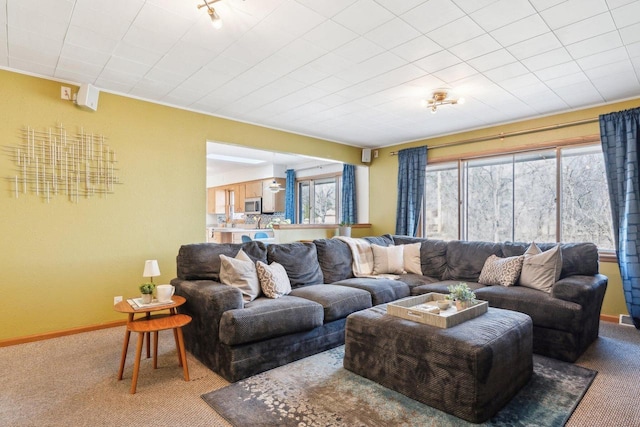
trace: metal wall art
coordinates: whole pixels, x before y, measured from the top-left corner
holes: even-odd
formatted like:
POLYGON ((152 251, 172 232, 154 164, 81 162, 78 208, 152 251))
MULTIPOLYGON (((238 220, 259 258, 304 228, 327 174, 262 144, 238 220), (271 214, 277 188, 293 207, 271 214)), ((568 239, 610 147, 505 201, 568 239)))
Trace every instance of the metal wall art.
POLYGON ((7 178, 10 182, 12 196, 18 198, 23 195, 35 195, 49 203, 52 197, 63 195, 70 201, 77 203, 81 197, 87 199, 97 194, 105 197, 109 194, 113 194, 115 185, 121 184, 117 175, 118 171, 116 153, 106 142, 106 136, 87 133, 82 129, 74 135, 67 135, 66 129, 61 125, 40 132, 31 127, 23 128, 20 133, 20 142, 14 146, 4 146, 3 150, 15 164, 15 173, 7 178))

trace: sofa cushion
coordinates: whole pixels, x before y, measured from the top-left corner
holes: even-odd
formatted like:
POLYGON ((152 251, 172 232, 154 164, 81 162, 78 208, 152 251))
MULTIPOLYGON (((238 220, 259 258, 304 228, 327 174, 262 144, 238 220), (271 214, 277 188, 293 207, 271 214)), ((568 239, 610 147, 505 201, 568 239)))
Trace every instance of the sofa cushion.
POLYGON ((447 266, 443 275, 443 280, 477 281, 486 260, 491 255, 502 256, 501 244, 497 243, 474 241, 451 241, 447 243, 446 257, 447 266))
POLYGON ((439 282, 442 281, 438 278, 431 277, 427 276, 423 276, 422 274, 416 274, 409 273, 400 276, 397 281, 401 281, 401 282, 406 284, 411 289, 417 286, 439 282))
POLYGON ((445 271, 447 264, 446 256, 447 246, 447 242, 440 240, 436 240, 406 236, 394 235, 393 238, 396 245, 407 244, 420 243, 421 270, 423 275, 441 279, 445 271))
POLYGON ((557 246, 542 253, 535 243, 532 243, 525 253, 519 283, 522 286, 528 287, 547 292, 551 292, 552 287, 559 279, 562 266, 562 260, 560 248, 557 246))
POLYGON ((259 296, 261 292, 261 288, 254 261, 250 259, 242 249, 238 253, 234 259, 223 254, 220 255, 221 262, 220 281, 224 284, 236 287, 242 292, 244 301, 248 302, 253 300, 259 296))
POLYGON ((291 292, 291 285, 286 272, 282 265, 276 262, 273 262, 268 265, 260 261, 258 261, 256 265, 257 275, 259 279, 261 289, 266 297, 275 299, 288 294, 291 292))
POLYGON ((329 284, 316 285, 304 286, 293 289, 290 295, 307 299, 321 304, 324 309, 324 321, 325 323, 344 318, 352 313, 372 306, 372 300, 369 292, 359 289, 348 287, 329 284))
POLYGON ((394 243, 392 236, 389 234, 384 234, 386 235, 364 237, 365 240, 372 244, 375 244, 381 246, 386 246, 393 245, 394 243))
POLYGON ((352 264, 353 260, 351 251, 344 241, 333 239, 320 239, 314 240, 317 252, 318 261, 322 271, 325 283, 333 283, 342 280, 354 277, 353 274, 352 264))
POLYGON ((493 285, 512 286, 517 282, 521 272, 524 258, 524 256, 518 256, 503 258, 498 257, 495 255, 491 255, 486 260, 480 275, 478 282, 485 285, 493 285))
MULTIPOLYGON (((420 295, 432 292, 448 295, 449 293, 449 286, 456 285, 462 283, 458 280, 447 280, 443 281, 439 281, 431 283, 427 283, 422 285, 416 286, 411 288, 411 295, 420 295)), ((475 293, 478 289, 482 289, 489 286, 483 285, 476 282, 465 282, 470 289, 475 293)))
POLYGON ((229 244, 203 243, 182 245, 177 256, 177 275, 179 279, 188 280, 212 280, 219 281, 220 265, 221 267, 220 256, 222 254, 232 257, 235 257, 241 248, 254 261, 266 261, 266 246, 261 242, 253 241, 242 244, 229 244))
POLYGON ((245 303, 245 308, 225 311, 222 315, 219 328, 220 341, 228 345, 234 345, 260 341, 279 336, 310 330, 323 324, 323 306, 312 301, 287 295, 281 298, 275 299, 260 297, 249 303, 245 303))
POLYGON ((275 244, 267 246, 267 258, 270 262, 277 262, 283 266, 289 278, 292 288, 303 285, 316 284, 323 284, 323 274, 319 264, 315 245, 312 243, 305 243, 295 242, 297 243, 275 244))
POLYGON ((551 297, 548 293, 533 289, 520 286, 509 287, 495 286, 489 286, 474 290, 477 299, 488 301, 490 306, 521 312, 527 314, 531 317, 536 328, 547 328, 572 332, 578 331, 582 328, 583 312, 579 304, 551 297))
POLYGON ((382 246, 372 244, 371 247, 373 255, 373 270, 372 274, 376 275, 381 274, 405 274, 404 265, 404 255, 403 246, 394 246, 396 245, 382 246))
MULTIPOLYGON (((586 275, 591 276, 599 273, 598 256, 598 250, 596 245, 592 243, 560 243, 563 264, 560 279, 574 275, 586 275)), ((524 254, 530 243, 518 242, 505 242, 503 245, 503 252, 504 256, 514 256, 524 254)), ((556 243, 537 243, 538 247, 543 251, 547 251, 557 245, 556 243)))
POLYGON ((350 287, 365 290, 370 293, 373 306, 393 301, 410 295, 410 289, 407 284, 398 280, 386 279, 364 278, 352 278, 332 283, 333 285, 350 287))

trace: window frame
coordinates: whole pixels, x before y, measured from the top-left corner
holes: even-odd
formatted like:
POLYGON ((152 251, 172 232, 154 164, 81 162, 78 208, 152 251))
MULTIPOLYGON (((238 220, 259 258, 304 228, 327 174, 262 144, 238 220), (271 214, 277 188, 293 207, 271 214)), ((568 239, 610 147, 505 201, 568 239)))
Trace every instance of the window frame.
POLYGON ((296 209, 295 211, 296 223, 303 224, 301 216, 301 206, 300 185, 305 182, 309 182, 309 189, 310 213, 313 209, 315 200, 315 182, 324 180, 335 179, 336 188, 335 203, 336 218, 335 223, 321 223, 311 222, 312 216, 309 217, 309 225, 338 224, 342 221, 341 205, 342 187, 342 172, 337 173, 325 174, 309 176, 302 178, 296 178, 295 193, 295 201, 296 209))
MULTIPOLYGON (((457 234, 457 239, 462 240, 465 233, 465 227, 469 227, 464 215, 466 201, 465 196, 463 169, 469 161, 496 158, 504 156, 511 156, 554 150, 556 163, 556 220, 555 241, 560 242, 562 232, 562 150, 583 147, 591 147, 600 144, 599 136, 595 136, 580 138, 577 142, 575 139, 538 145, 534 147, 528 146, 515 148, 507 150, 493 150, 485 152, 469 153, 459 156, 451 156, 429 161, 428 166, 449 164, 457 170, 458 191, 457 210, 458 221, 457 234)), ((426 193, 423 199, 421 215, 422 215, 419 232, 422 237, 430 237, 425 235, 427 230, 427 200, 426 193)), ((605 249, 598 247, 601 262, 617 262, 616 251, 611 249, 605 249)))

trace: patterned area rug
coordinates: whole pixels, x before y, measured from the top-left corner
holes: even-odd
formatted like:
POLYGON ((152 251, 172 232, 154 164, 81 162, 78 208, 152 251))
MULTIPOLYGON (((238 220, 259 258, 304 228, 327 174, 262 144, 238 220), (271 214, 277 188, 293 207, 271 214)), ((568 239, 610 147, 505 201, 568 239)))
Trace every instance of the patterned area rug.
MULTIPOLYGON (((203 399, 224 418, 236 427, 273 426, 381 426, 477 426, 418 402, 344 369, 342 365, 344 345, 330 350, 257 375, 203 395, 203 399)), ((492 419, 481 425, 492 426, 564 426, 575 408, 594 379, 597 372, 571 364, 540 356, 534 354, 534 373, 531 381, 492 419)))

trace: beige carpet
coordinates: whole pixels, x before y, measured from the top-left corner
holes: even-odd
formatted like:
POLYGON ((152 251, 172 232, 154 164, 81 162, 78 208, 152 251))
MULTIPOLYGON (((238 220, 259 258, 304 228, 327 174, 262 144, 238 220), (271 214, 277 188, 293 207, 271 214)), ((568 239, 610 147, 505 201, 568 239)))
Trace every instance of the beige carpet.
MULTIPOLYGON (((116 381, 124 328, 115 328, 4 348, 0 348, 0 377, 2 381, 0 396, 0 426, 229 426, 199 396, 204 393, 228 385, 226 381, 206 368, 189 354, 188 358, 191 382, 184 382, 177 360, 172 332, 160 332, 159 367, 155 372, 151 366, 151 359, 143 359, 136 395, 129 395, 135 340, 131 341, 124 380, 116 381)), ((632 327, 601 323, 601 338, 584 354, 577 364, 600 371, 594 382, 566 426, 601 426, 605 427, 640 426, 640 333, 632 327)))

